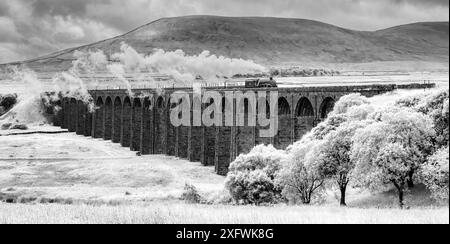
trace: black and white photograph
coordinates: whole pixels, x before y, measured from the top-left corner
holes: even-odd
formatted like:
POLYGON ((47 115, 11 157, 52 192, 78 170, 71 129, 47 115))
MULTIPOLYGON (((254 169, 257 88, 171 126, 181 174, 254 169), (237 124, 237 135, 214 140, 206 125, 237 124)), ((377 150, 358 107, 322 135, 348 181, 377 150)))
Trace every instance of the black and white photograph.
POLYGON ((73 0, 1 0, 0 5, 0 224, 149 224, 172 228, 164 238, 207 242, 220 239, 237 240, 275 240, 281 236, 279 225, 328 224, 449 224, 449 0, 73 0))

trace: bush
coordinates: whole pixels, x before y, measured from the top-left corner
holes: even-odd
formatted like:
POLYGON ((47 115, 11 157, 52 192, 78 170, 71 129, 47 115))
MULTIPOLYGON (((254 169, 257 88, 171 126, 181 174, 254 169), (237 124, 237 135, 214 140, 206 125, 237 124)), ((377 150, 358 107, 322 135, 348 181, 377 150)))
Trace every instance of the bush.
POLYGON ((28 126, 25 124, 15 124, 10 127, 8 128, 11 130, 28 130, 28 126))
POLYGON ((7 111, 11 109, 17 102, 17 95, 15 94, 7 94, 9 95, 1 96, 0 97, 0 107, 3 107, 4 110, 7 111))
POLYGON ((0 128, 2 130, 8 130, 12 125, 12 123, 4 123, 6 124, 2 124, 0 128))
POLYGON ((449 199, 449 147, 440 150, 431 156, 426 164, 422 166, 421 172, 421 176, 422 180, 430 191, 432 192, 434 198, 439 199, 449 199))
POLYGON ((254 204, 273 203, 279 201, 281 194, 281 189, 274 183, 275 176, 279 171, 281 164, 285 157, 284 152, 276 149, 272 146, 258 145, 248 154, 241 154, 234 162, 230 164, 229 171, 226 181, 226 187, 235 202, 247 204, 254 204))
POLYGON ((185 184, 184 190, 182 195, 180 199, 184 200, 189 203, 199 203, 203 202, 203 198, 199 193, 195 186, 189 184, 185 184))
POLYGON ((330 76, 339 75, 340 73, 339 71, 320 68, 304 68, 296 66, 292 67, 278 68, 271 68, 270 71, 270 75, 272 76, 291 77, 293 76, 298 77, 302 77, 323 76, 330 76))
POLYGON ((233 199, 227 189, 222 189, 224 190, 214 192, 208 196, 207 197, 205 201, 206 204, 215 205, 228 205, 233 203, 233 199))
POLYGON ((420 103, 421 99, 423 99, 422 97, 418 97, 414 96, 415 97, 410 97, 402 98, 396 101, 395 104, 397 106, 409 108, 414 108, 420 103))

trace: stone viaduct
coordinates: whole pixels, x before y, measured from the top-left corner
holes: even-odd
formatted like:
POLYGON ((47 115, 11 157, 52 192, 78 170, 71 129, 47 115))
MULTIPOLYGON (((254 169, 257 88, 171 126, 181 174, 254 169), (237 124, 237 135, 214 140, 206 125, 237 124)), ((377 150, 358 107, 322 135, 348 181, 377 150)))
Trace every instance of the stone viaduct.
MULTIPOLYGON (((221 127, 191 126, 184 126, 174 127, 169 121, 170 111, 174 104, 170 102, 170 96, 174 91, 183 90, 192 94, 192 88, 136 89, 132 91, 133 97, 125 90, 91 90, 90 93, 96 105, 95 111, 88 111, 88 107, 85 103, 74 98, 66 97, 61 104, 62 108, 55 124, 78 134, 112 141, 144 155, 151 154, 163 154, 177 157, 215 167, 217 173, 223 175, 227 173, 229 164, 241 153, 246 153, 258 144, 273 144, 276 148, 283 149, 300 138, 326 117, 341 96, 352 93, 360 93, 366 96, 372 96, 394 90, 397 85, 364 85, 362 86, 305 87, 289 88, 261 88, 225 87, 203 88, 203 90, 212 89, 221 93, 228 91, 278 91, 278 134, 272 138, 260 138, 258 132, 261 128, 257 126, 225 126, 221 127)), ((243 105, 229 100, 235 108, 243 105)))

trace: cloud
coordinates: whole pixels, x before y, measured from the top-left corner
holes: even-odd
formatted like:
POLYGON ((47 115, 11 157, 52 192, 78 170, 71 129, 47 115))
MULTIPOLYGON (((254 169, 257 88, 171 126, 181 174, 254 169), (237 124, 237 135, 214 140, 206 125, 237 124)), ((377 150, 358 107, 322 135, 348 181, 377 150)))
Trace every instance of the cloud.
POLYGON ((83 28, 78 24, 71 19, 73 18, 64 19, 63 17, 57 16, 56 15, 54 24, 55 30, 54 37, 55 35, 55 40, 63 42, 68 42, 72 40, 75 41, 80 40, 85 37, 85 33, 83 28))
POLYGON ((15 0, 13 1, 0 1, 0 46, 3 53, 9 53, 1 58, 1 62, 31 58, 66 48, 86 44, 122 34, 141 25, 163 17, 172 17, 186 15, 257 16, 265 16, 312 19, 352 29, 363 30, 375 30, 412 22, 427 21, 449 21, 449 0, 443 0, 296 0, 285 0, 281 1, 265 0, 137 0, 130 1, 122 0, 15 0))
POLYGON ((12 19, 5 17, 0 17, 0 34, 1 32, 0 38, 0 42, 8 42, 15 41, 19 40, 21 35, 18 33, 15 25, 12 19))
POLYGON ((2 53, 6 53, 5 49, 8 49, 8 55, 4 55, 1 59, 2 62, 8 62, 33 58, 63 49, 86 44, 120 34, 121 32, 113 26, 109 26, 86 15, 85 8, 82 1, 71 1, 61 0, 57 1, 47 0, 36 0, 32 1, 24 0, 17 0, 15 1, 5 1, 0 3, 1 10, 0 23, 0 47, 2 47, 2 53), (77 4, 72 4, 72 2, 77 2, 77 4))
POLYGON ((9 44, 5 43, 1 43, 0 48, 0 63, 9 62, 16 59, 17 58, 21 55, 13 50, 15 48, 14 45, 9 44))
POLYGON ((447 0, 391 0, 395 3, 412 4, 414 4, 424 6, 437 6, 448 7, 449 5, 449 1, 447 0))
POLYGON ((35 16, 47 16, 45 15, 60 16, 84 16, 86 11, 86 7, 89 1, 85 0, 35 0, 32 1, 33 13, 35 16))

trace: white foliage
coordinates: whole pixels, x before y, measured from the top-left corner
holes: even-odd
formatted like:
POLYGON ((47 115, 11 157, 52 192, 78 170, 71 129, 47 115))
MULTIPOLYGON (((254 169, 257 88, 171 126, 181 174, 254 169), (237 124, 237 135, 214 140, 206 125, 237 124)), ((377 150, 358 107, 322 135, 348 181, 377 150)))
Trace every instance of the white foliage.
POLYGON ((370 185, 382 182, 387 183, 394 181, 402 183, 406 180, 409 172, 414 172, 426 160, 427 154, 432 149, 431 139, 434 135, 434 132, 431 120, 422 114, 410 111, 395 111, 385 111, 378 115, 379 121, 374 122, 356 132, 351 157, 357 164, 357 172, 361 176, 360 180, 370 185))
POLYGON ((433 155, 429 159, 426 164, 422 165, 421 173, 422 179, 427 186, 433 194, 434 197, 438 199, 449 199, 449 147, 447 147, 439 150, 433 155))
POLYGON ((335 104, 332 114, 343 114, 347 113, 350 108, 369 104, 370 102, 368 98, 358 93, 354 93, 352 94, 346 95, 340 98, 335 104))
POLYGON ((229 171, 226 181, 226 187, 235 201, 250 204, 272 203, 278 200, 281 190, 275 185, 275 176, 279 170, 281 165, 281 162, 284 161, 286 156, 284 151, 278 150, 272 146, 258 145, 247 154, 241 154, 235 161, 230 164, 229 171))
POLYGON ((319 162, 316 157, 323 141, 315 140, 306 141, 306 139, 292 144, 287 150, 288 155, 287 160, 284 164, 277 177, 277 183, 283 187, 283 195, 288 199, 295 202, 299 200, 304 204, 310 204, 315 195, 320 194, 323 189, 324 179, 319 170, 319 162))

